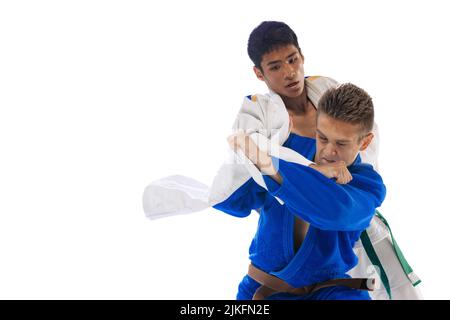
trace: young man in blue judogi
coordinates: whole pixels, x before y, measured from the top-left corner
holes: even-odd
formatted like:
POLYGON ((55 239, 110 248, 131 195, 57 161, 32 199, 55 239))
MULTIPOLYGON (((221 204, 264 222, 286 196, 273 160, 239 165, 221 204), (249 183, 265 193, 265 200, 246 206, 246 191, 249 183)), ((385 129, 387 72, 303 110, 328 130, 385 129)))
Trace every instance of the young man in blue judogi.
POLYGON ((229 137, 230 146, 236 150, 241 149, 262 173, 269 191, 263 189, 251 179, 228 198, 213 207, 230 214, 241 217, 249 215, 252 209, 259 209, 260 215, 257 231, 250 247, 250 265, 248 274, 240 282, 237 299, 370 299, 368 292, 373 284, 370 279, 352 279, 347 273, 359 262, 352 248, 363 230, 368 227, 377 207, 383 202, 386 190, 381 177, 371 165, 362 163, 359 153, 369 146, 373 137, 374 110, 371 98, 365 91, 351 84, 344 84, 326 91, 318 103, 315 139, 292 133, 283 145, 300 153, 310 160, 333 171, 333 179, 308 166, 277 159, 263 151, 244 133, 237 133, 229 137))

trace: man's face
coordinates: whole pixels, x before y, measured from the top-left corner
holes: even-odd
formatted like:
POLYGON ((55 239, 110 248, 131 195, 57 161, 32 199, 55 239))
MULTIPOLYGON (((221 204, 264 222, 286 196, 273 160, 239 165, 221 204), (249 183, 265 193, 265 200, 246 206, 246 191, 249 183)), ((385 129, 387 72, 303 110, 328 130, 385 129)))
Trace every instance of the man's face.
POLYGON ((286 45, 262 56, 261 66, 262 70, 254 67, 254 71, 258 78, 266 83, 267 86, 272 90, 282 96, 293 98, 300 96, 304 89, 304 80, 303 57, 294 45, 286 45))
POLYGON ((323 113, 319 113, 317 121, 316 140, 316 151, 315 162, 318 164, 327 164, 338 161, 344 161, 347 166, 351 165, 356 158, 359 151, 362 151, 367 148, 373 138, 373 134, 370 133, 361 138, 361 129, 359 124, 353 124, 337 120, 323 113))

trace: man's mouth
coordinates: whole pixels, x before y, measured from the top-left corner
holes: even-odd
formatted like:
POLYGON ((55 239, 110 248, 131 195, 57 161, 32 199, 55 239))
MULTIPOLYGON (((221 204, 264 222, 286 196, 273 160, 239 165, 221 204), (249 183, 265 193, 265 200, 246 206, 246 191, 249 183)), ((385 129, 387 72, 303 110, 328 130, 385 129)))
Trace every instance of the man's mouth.
POLYGON ((288 88, 292 88, 298 85, 299 83, 299 81, 295 81, 297 82, 293 82, 287 85, 286 87, 288 88))
POLYGON ((322 157, 321 160, 322 162, 326 164, 327 163, 333 163, 337 161, 333 160, 330 160, 326 158, 322 157))

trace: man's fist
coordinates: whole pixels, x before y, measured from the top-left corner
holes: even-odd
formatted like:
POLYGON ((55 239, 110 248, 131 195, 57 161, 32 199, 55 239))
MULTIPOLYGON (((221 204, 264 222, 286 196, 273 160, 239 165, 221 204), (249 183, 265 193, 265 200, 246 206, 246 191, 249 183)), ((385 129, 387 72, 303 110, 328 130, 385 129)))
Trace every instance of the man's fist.
POLYGON ((349 171, 344 161, 338 161, 338 162, 327 164, 318 165, 316 164, 311 164, 310 167, 320 172, 327 177, 336 179, 336 182, 340 184, 345 184, 349 183, 352 179, 352 176, 349 171))
POLYGON ((242 131, 238 131, 227 138, 230 148, 236 151, 240 149, 251 162, 262 172, 269 175, 276 174, 276 171, 273 165, 272 160, 268 153, 263 151, 259 149, 258 145, 251 139, 249 135, 242 131))

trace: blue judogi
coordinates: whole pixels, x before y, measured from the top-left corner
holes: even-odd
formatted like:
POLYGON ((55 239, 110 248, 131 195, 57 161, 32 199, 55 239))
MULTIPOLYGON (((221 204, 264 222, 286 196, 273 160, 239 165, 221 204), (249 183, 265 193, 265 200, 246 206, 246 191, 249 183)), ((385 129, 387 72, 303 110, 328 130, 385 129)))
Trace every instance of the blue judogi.
MULTIPOLYGON (((354 163, 348 168, 353 177, 351 183, 340 185, 311 168, 272 157, 283 179, 282 186, 268 176, 263 176, 269 192, 262 188, 251 178, 224 201, 213 207, 236 217, 247 217, 253 209, 260 209, 260 216, 257 230, 249 249, 250 259, 255 266, 284 280, 294 287, 301 287, 336 278, 348 278, 347 272, 357 264, 357 258, 352 248, 359 238, 362 231, 368 227, 376 209, 385 198, 386 190, 381 177, 369 164, 362 164, 359 155, 354 163), (294 221, 295 215, 310 224, 307 234, 299 250, 294 252, 294 221), (282 200, 284 204, 280 204, 274 196, 282 200)), ((283 293, 272 295, 269 299, 370 299, 368 292, 340 286, 322 289, 313 294, 301 297, 283 293)), ((289 139, 282 145, 300 153, 312 161, 316 151, 316 140, 290 133, 289 139)), ((239 286, 237 299, 251 299, 259 284, 246 274, 239 286)))

